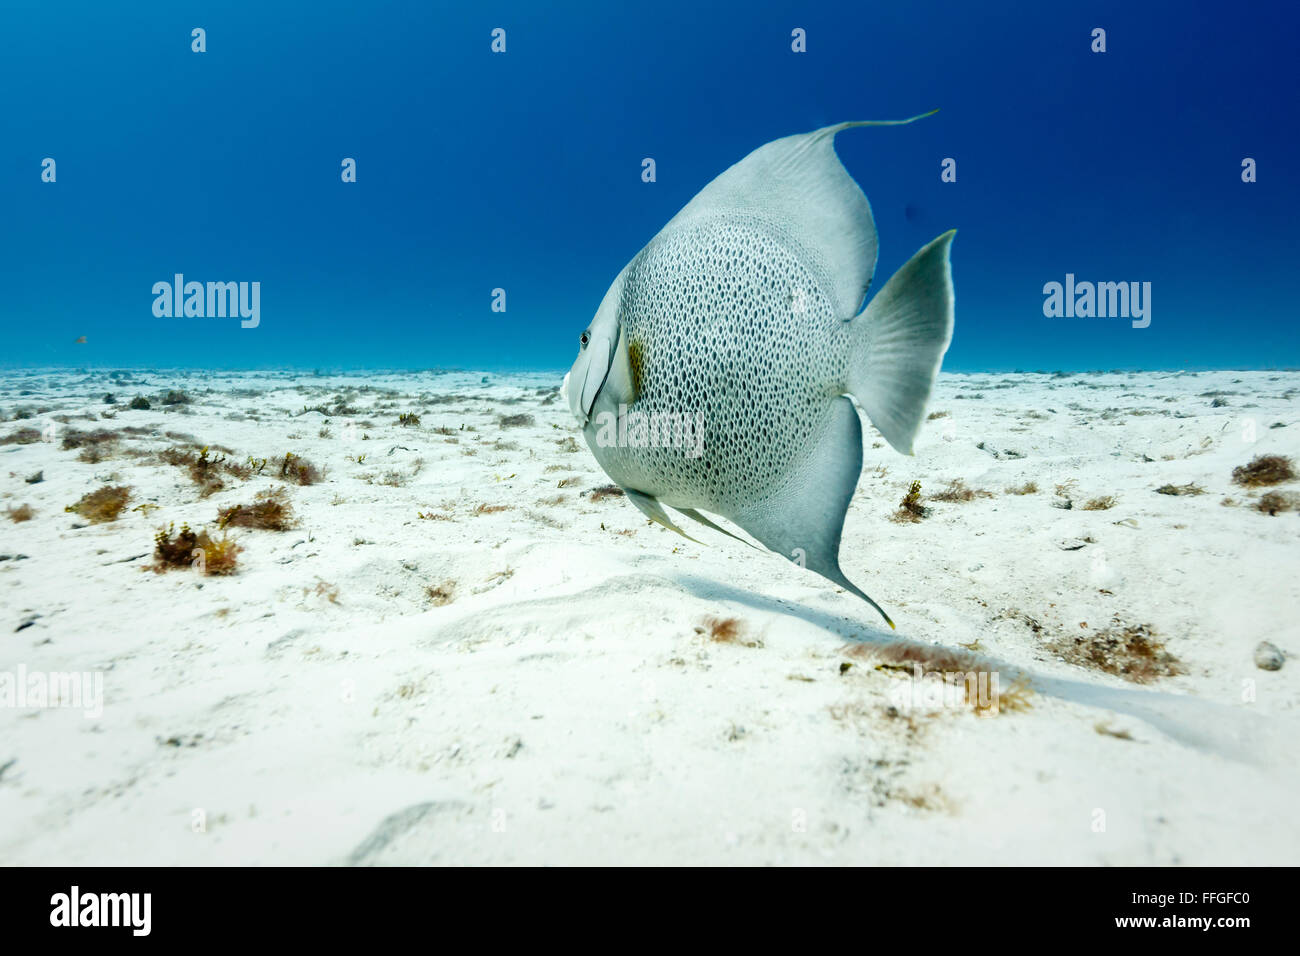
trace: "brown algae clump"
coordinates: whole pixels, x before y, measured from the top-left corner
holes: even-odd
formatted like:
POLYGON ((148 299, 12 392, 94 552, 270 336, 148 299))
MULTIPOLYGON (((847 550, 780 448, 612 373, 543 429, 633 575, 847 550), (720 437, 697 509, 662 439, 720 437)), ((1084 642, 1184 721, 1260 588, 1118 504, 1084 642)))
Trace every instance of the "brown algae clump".
POLYGON ((223 533, 222 539, 213 539, 205 529, 194 533, 187 524, 183 524, 181 530, 173 536, 174 526, 170 525, 155 535, 154 563, 153 569, 159 573, 172 569, 190 567, 208 575, 227 575, 234 574, 238 553, 243 549, 223 533))
POLYGON ((969 502, 978 497, 994 497, 993 493, 984 490, 968 488, 961 479, 956 479, 949 482, 948 486, 942 491, 931 496, 933 500, 948 502, 969 502))
POLYGON ((315 484, 323 478, 323 472, 316 466, 302 457, 288 451, 282 458, 277 459, 272 463, 281 479, 305 486, 315 484))
POLYGON ((1069 663, 1110 673, 1135 683, 1148 683, 1156 678, 1174 676, 1185 673, 1185 668, 1157 637, 1151 625, 1128 625, 1116 618, 1110 626, 1091 633, 1057 638, 1046 645, 1048 649, 1069 663))
POLYGON ((921 504, 921 484, 919 480, 915 480, 911 484, 908 491, 900 502, 900 506, 891 516, 891 520, 901 523, 908 522, 916 523, 928 515, 928 509, 921 504))
POLYGON ((276 488, 271 490, 259 492, 252 504, 231 506, 218 510, 218 526, 223 529, 227 527, 236 527, 280 531, 290 530, 294 525, 292 507, 288 502, 283 488, 276 488))
POLYGON ((94 524, 115 521, 125 506, 130 496, 130 489, 125 486, 105 486, 93 492, 86 494, 74 504, 66 507, 65 511, 77 514, 94 524))
POLYGON ((1190 482, 1183 485, 1175 485, 1171 483, 1167 483, 1154 490, 1159 494, 1173 496, 1193 496, 1205 494, 1205 490, 1193 482, 1190 482))
POLYGON ((1296 477, 1293 465, 1290 459, 1279 455, 1262 455, 1253 459, 1249 464, 1235 468, 1232 473, 1232 478, 1235 483, 1247 487, 1271 486, 1286 481, 1292 480, 1296 477))

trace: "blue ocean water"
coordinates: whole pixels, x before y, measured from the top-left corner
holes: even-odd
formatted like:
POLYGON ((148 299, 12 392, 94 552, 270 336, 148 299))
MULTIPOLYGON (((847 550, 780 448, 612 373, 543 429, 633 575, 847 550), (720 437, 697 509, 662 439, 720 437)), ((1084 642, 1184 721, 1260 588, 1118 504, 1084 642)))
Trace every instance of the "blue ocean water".
POLYGON ((101 3, 7 0, 0 10, 0 316, 3 365, 254 367, 566 368, 609 281, 655 232, 712 177, 766 141, 846 119, 898 119, 939 107, 940 113, 907 127, 848 131, 838 139, 839 154, 872 202, 881 242, 876 287, 928 240, 955 226, 956 331, 945 369, 1269 368, 1300 365, 1294 286, 1300 189, 1294 45, 1300 14, 1293 4, 1127 3, 850 3, 454 4, 435 2, 101 3), (1128 319, 1043 315, 1046 283, 1076 281, 1150 283, 1150 325, 1136 329, 1128 319), (259 282, 259 322, 155 314, 154 286, 179 274, 187 281, 259 282), (655 160, 655 182, 642 181, 644 159, 655 160), (945 159, 955 160, 955 182, 941 179, 945 159), (355 160, 356 182, 344 182, 344 160, 355 160), (505 52, 492 51, 494 29, 504 31, 505 52), (1095 52, 1094 29, 1105 30, 1105 52, 1095 52))

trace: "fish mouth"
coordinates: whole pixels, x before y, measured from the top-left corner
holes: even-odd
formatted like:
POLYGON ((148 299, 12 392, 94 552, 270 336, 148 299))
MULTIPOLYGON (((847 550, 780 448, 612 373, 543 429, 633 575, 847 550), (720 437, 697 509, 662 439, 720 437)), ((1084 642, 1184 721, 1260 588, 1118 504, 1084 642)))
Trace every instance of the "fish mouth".
POLYGON ((580 389, 574 390, 573 369, 565 375, 561 388, 561 397, 580 426, 585 427, 588 417, 583 411, 580 404, 580 389))
POLYGON ((575 395, 572 385, 572 370, 565 375, 560 388, 560 398, 568 407, 571 413, 580 426, 586 426, 588 417, 582 410, 579 404, 580 393, 575 395))

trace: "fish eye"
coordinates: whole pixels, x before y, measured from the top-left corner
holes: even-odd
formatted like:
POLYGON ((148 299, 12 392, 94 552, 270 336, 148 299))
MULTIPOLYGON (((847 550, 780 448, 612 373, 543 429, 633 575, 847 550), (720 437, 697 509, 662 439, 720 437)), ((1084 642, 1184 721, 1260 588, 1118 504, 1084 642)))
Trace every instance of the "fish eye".
POLYGON ((589 334, 586 330, 580 334, 580 341, 581 347, 585 348, 588 344, 589 340, 589 334))

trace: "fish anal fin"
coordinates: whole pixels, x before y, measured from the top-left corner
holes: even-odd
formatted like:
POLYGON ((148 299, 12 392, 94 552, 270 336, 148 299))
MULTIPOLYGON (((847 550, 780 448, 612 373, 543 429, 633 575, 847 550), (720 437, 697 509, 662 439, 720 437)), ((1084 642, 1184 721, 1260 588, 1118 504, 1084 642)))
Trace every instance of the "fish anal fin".
POLYGON ((636 507, 652 521, 698 544, 703 544, 685 533, 681 528, 674 523, 657 498, 629 488, 624 488, 625 495, 636 507))
POLYGON ((893 622, 874 600, 845 577, 840 567, 838 557, 844 519, 862 470, 862 430, 857 411, 849 398, 841 396, 833 402, 831 416, 808 456, 798 462, 782 484, 759 501, 728 517, 771 550, 835 583, 870 603, 893 629, 893 622))
POLYGON ((751 548, 754 546, 749 542, 720 526, 694 509, 672 506, 679 512, 689 518, 705 526, 730 537, 751 548))

